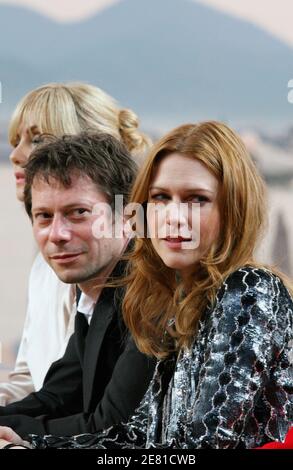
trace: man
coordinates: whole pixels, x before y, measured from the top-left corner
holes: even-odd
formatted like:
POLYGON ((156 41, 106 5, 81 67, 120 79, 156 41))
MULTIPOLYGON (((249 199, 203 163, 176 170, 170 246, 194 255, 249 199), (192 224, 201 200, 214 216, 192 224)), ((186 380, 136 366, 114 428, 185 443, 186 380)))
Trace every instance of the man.
MULTIPOLYGON (((127 338, 127 333, 121 317, 122 288, 102 287, 111 274, 111 280, 123 274, 124 262, 119 260, 128 241, 125 236, 119 237, 106 216, 102 217, 98 207, 113 206, 115 195, 123 195, 125 204, 135 175, 135 166, 125 147, 109 135, 82 134, 78 136, 67 136, 41 146, 35 150, 26 168, 25 207, 32 221, 34 235, 44 258, 63 282, 77 284, 79 289, 75 331, 70 340, 63 358, 53 364, 49 370, 41 390, 31 394, 21 401, 0 408, 0 425, 11 428, 24 438, 28 433, 66 435, 96 431, 128 418, 138 405, 146 390, 154 369, 154 363, 138 351, 131 338, 127 338), (104 227, 109 236, 96 236, 94 227, 104 227)), ((0 428, 0 437, 7 437, 6 429, 0 428)))

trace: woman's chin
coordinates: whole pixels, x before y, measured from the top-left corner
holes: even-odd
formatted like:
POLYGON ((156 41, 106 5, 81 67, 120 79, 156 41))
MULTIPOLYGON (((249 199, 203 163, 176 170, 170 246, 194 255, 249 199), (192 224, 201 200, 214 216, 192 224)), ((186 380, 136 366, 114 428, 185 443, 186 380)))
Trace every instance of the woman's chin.
POLYGON ((163 260, 164 264, 171 269, 177 270, 180 271, 188 269, 190 269, 194 263, 190 263, 183 262, 179 260, 167 258, 166 258, 164 259, 163 260))
POLYGON ((24 185, 18 185, 16 188, 16 197, 20 202, 24 202, 24 185))

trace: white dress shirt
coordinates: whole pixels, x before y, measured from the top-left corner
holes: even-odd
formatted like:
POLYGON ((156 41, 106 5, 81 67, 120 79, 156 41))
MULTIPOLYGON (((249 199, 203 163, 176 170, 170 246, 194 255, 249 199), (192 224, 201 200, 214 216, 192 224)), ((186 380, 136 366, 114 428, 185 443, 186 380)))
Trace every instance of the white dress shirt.
POLYGON ((95 304, 96 304, 96 300, 94 300, 89 296, 82 292, 78 302, 77 311, 81 313, 86 317, 88 324, 90 324, 94 310, 95 304))

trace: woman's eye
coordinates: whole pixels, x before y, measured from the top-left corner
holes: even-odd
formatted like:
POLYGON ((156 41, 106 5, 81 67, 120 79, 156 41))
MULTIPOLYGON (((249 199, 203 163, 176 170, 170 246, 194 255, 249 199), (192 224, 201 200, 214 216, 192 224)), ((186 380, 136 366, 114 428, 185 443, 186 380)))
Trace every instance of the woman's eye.
POLYGON ((157 193, 159 194, 154 194, 150 196, 150 199, 156 201, 162 201, 168 198, 168 196, 166 194, 162 193, 157 193))
POLYGON ((41 141, 40 136, 37 136, 33 138, 32 141, 32 145, 38 145, 41 141))
POLYGON ((193 195, 189 200, 189 202, 191 202, 203 204, 207 202, 211 202, 210 201, 206 196, 198 195, 193 195))
MULTIPOLYGON (((208 198, 208 197, 201 195, 193 195, 185 199, 181 200, 181 203, 187 202, 188 203, 198 203, 202 204, 210 201, 208 198)), ((170 198, 167 194, 161 193, 157 194, 155 194, 150 196, 150 199, 156 201, 160 201, 169 200, 170 198)))

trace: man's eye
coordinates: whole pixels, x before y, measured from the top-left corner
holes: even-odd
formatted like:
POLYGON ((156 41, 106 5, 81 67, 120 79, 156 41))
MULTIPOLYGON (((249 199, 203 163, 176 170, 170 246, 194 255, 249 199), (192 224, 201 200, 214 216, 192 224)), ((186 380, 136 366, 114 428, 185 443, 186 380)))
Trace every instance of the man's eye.
POLYGON ((47 213, 38 213, 34 215, 35 220, 38 220, 39 222, 43 222, 42 221, 51 219, 51 214, 47 213))
POLYGON ((81 216, 86 214, 90 212, 86 209, 82 208, 77 208, 72 211, 72 215, 75 216, 81 216))

